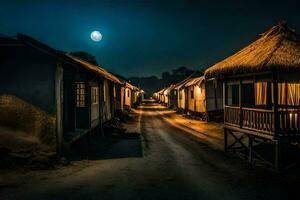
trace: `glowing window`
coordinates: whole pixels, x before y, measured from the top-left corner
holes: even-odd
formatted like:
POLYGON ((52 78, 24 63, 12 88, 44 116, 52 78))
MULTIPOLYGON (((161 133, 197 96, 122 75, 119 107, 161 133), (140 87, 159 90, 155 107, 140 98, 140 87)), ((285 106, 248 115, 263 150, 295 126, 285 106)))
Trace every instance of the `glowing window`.
POLYGON ((76 82, 76 107, 85 107, 85 83, 83 82, 76 82))
POLYGON ((116 88, 114 84, 113 89, 113 93, 115 99, 116 97, 116 88))
POLYGON ((91 92, 92 90, 92 95, 91 96, 93 105, 94 104, 98 104, 99 102, 99 88, 97 87, 92 87, 91 92))
POLYGON ((106 99, 106 90, 105 83, 103 83, 103 100, 105 103, 106 99))

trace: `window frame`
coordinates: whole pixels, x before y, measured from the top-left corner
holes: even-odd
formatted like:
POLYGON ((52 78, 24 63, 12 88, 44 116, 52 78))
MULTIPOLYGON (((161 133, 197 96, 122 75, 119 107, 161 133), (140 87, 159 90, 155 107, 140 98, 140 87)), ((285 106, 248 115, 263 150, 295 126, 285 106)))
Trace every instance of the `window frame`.
POLYGON ((77 81, 75 84, 76 86, 75 91, 76 89, 75 94, 76 98, 75 99, 76 103, 76 107, 78 108, 82 108, 86 107, 86 86, 85 82, 81 81, 77 81))
POLYGON ((91 89, 92 93, 91 91, 92 95, 91 96, 92 100, 92 104, 95 105, 99 104, 99 87, 98 86, 95 86, 91 87, 91 89))

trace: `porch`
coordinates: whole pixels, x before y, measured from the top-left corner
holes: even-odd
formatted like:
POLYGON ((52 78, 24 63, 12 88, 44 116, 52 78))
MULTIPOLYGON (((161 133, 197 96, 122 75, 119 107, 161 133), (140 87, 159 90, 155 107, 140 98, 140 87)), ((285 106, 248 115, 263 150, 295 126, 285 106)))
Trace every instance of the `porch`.
POLYGON ((274 110, 241 107, 235 106, 230 106, 226 105, 224 108, 224 121, 225 127, 250 134, 269 139, 290 138, 298 138, 300 135, 300 109, 286 109, 280 108, 275 114, 274 110), (277 123, 275 123, 275 119, 277 119, 277 123))

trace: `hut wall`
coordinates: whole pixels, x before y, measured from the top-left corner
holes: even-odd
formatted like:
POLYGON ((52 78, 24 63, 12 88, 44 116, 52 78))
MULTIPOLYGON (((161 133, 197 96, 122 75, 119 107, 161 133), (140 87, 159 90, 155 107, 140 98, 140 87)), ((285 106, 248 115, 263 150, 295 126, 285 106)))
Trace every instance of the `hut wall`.
POLYGON ((164 97, 164 103, 167 104, 168 104, 168 99, 169 93, 170 92, 166 91, 163 93, 164 97))
POLYGON ((121 93, 120 92, 121 99, 121 103, 120 101, 121 107, 121 109, 124 110, 125 100, 125 87, 121 87, 120 91, 121 93))
POLYGON ((179 90, 178 94, 179 92, 178 99, 178 108, 185 109, 186 101, 185 100, 186 96, 185 91, 184 89, 179 89, 178 92, 179 90))
POLYGON ((192 112, 196 111, 195 103, 197 102, 195 93, 194 88, 194 86, 190 86, 187 88, 188 96, 187 94, 188 100, 188 110, 190 111, 194 111, 192 112))
POLYGON ((131 92, 131 105, 134 105, 137 101, 137 92, 133 90, 131 92))
POLYGON ((122 110, 122 104, 121 106, 122 98, 121 94, 122 94, 121 90, 121 86, 116 84, 115 85, 115 89, 116 99, 115 97, 116 101, 116 106, 115 104, 116 110, 122 110))
MULTIPOLYGON (((75 96, 76 98, 75 91, 75 77, 76 73, 75 70, 70 68, 64 67, 63 76, 63 105, 63 116, 64 120, 63 128, 64 132, 74 132, 75 130, 75 108, 76 110, 75 103, 75 96)), ((63 65, 65 65, 64 62, 63 65)))
POLYGON ((109 86, 110 100, 111 117, 111 119, 115 117, 116 107, 116 93, 114 87, 115 87, 114 83, 115 84, 114 82, 109 82, 109 86))
POLYGON ((111 111, 111 104, 110 83, 109 83, 110 81, 106 79, 104 79, 103 82, 103 108, 102 106, 103 112, 103 118, 102 116, 103 122, 105 122, 111 120, 112 116, 111 111))
POLYGON ((208 112, 211 111, 222 110, 223 108, 223 87, 222 82, 218 81, 219 82, 214 82, 214 80, 209 80, 205 82, 206 107, 206 111, 208 112))
POLYGON ((171 90, 169 96, 169 106, 173 106, 178 107, 178 103, 177 90, 171 90))
POLYGON ((207 108, 206 110, 206 97, 205 84, 203 81, 200 86, 201 87, 197 86, 198 93, 198 97, 199 103, 198 103, 196 108, 197 110, 195 111, 200 112, 206 112, 207 108))
POLYGON ((129 107, 131 107, 131 100, 132 92, 130 88, 126 88, 125 91, 125 105, 129 107))
POLYGON ((197 85, 189 86, 188 89, 188 108, 190 111, 197 112, 206 112, 205 97, 205 85, 203 82, 200 86, 200 87, 197 85), (194 98, 193 99, 191 95, 192 91, 193 91, 194 98))
POLYGON ((98 82, 92 82, 90 83, 91 89, 90 87, 91 93, 91 100, 90 98, 91 104, 91 128, 93 128, 99 125, 100 123, 100 107, 99 90, 99 86, 98 82))

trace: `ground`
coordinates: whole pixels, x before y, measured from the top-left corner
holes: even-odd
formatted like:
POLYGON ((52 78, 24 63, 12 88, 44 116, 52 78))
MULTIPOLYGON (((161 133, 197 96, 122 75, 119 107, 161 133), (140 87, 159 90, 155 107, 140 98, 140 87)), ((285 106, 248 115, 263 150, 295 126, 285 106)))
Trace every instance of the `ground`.
POLYGON ((299 170, 291 170, 282 175, 263 166, 257 166, 251 167, 244 159, 233 154, 223 153, 222 148, 223 135, 222 125, 218 124, 202 122, 185 118, 166 108, 153 103, 147 103, 132 111, 133 119, 123 126, 133 133, 139 133, 140 136, 109 137, 97 136, 90 141, 82 140, 72 147, 71 165, 58 167, 54 170, 36 171, 26 171, 22 170, 14 171, 0 171, 0 200, 13 199, 146 199, 274 199, 289 199, 296 193, 300 182, 299 170))

